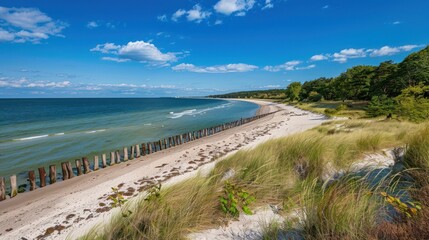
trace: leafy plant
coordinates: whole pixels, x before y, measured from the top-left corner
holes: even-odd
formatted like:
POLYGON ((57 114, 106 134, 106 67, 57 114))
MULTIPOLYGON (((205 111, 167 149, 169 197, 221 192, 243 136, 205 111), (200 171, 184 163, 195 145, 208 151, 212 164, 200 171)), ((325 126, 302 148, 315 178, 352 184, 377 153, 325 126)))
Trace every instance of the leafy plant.
POLYGON ((109 200, 111 200, 110 206, 113 208, 119 207, 121 209, 121 213, 123 217, 127 217, 133 212, 129 210, 124 211, 123 207, 124 205, 127 201, 124 197, 122 193, 121 192, 120 193, 118 188, 112 187, 113 194, 108 197, 109 200))
POLYGON ((405 203, 400 200, 400 199, 389 194, 385 192, 381 192, 380 194, 384 197, 385 201, 386 202, 391 206, 399 213, 404 216, 408 218, 410 218, 417 215, 418 211, 422 210, 421 209, 421 205, 417 202, 407 201, 405 203))
POLYGON ((160 196, 161 186, 160 182, 158 185, 152 187, 148 192, 148 194, 144 200, 147 201, 151 201, 159 198, 160 196))
POLYGON ((223 186, 224 191, 224 195, 220 197, 220 204, 221 208, 224 213, 232 215, 234 217, 239 217, 240 209, 247 215, 251 215, 253 214, 249 207, 250 203, 254 202, 255 198, 248 192, 232 184, 228 181, 226 181, 224 187, 223 186))

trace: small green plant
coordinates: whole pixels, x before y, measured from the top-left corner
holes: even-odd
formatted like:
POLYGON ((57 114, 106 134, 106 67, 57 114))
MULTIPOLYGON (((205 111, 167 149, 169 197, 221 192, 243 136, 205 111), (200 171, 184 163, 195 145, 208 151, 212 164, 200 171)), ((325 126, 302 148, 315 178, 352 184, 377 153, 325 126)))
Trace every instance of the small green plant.
POLYGON ((410 218, 417 215, 419 210, 421 210, 421 206, 418 202, 406 201, 405 203, 400 200, 399 198, 392 196, 385 192, 381 192, 380 194, 384 197, 385 202, 386 202, 391 206, 399 213, 402 215, 407 216, 405 217, 410 218))
POLYGON ((249 192, 236 186, 232 184, 227 180, 223 188, 224 192, 224 195, 220 197, 220 204, 221 208, 224 213, 232 215, 234 217, 239 217, 240 212, 240 208, 245 214, 249 215, 253 214, 249 207, 250 203, 255 202, 255 197, 251 196, 249 192))
POLYGON ((126 212, 123 208, 124 205, 127 201, 124 197, 122 193, 121 192, 120 193, 118 188, 112 187, 113 194, 108 197, 109 200, 111 200, 110 206, 113 208, 119 207, 121 209, 121 213, 123 217, 127 217, 132 213, 130 210, 126 210, 126 212))
POLYGON ((152 187, 148 192, 148 194, 144 200, 147 201, 152 201, 159 198, 160 196, 161 187, 162 187, 160 183, 157 185, 152 187))

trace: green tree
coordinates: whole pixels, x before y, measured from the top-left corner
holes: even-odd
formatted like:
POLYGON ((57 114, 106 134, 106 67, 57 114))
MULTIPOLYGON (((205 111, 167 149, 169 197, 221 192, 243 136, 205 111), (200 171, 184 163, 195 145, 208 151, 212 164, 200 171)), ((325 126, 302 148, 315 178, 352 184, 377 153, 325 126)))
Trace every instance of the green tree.
POLYGON ((406 118, 412 121, 419 122, 429 119, 429 86, 425 86, 422 82, 416 86, 412 86, 404 89, 400 95, 395 98, 398 103, 397 112, 399 116, 406 118))
POLYGON ((370 95, 373 96, 386 95, 390 97, 395 97, 400 93, 401 87, 399 90, 394 77, 398 70, 398 65, 391 61, 387 61, 381 63, 375 70, 372 79, 370 87, 370 95))
POLYGON ((394 99, 390 98, 386 95, 381 95, 383 96, 373 96, 370 103, 369 103, 367 111, 368 116, 373 117, 381 116, 383 115, 387 116, 394 113, 396 108, 396 103, 394 99))
POLYGON ((287 95, 291 101, 299 100, 300 93, 302 89, 302 84, 299 82, 292 82, 289 86, 288 84, 287 90, 286 88, 287 95))
POLYGON ((427 85, 429 85, 429 46, 424 49, 418 52, 412 53, 404 59, 404 61, 399 64, 399 68, 396 76, 396 80, 400 85, 400 89, 403 89, 407 87, 414 86, 420 83, 427 85))

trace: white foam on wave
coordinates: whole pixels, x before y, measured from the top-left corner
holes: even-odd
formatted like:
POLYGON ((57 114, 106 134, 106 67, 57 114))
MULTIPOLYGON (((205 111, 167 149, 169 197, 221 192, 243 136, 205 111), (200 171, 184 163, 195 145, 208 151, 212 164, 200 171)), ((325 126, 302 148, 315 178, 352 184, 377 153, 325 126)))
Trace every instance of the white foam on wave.
POLYGON ((90 134, 99 132, 103 132, 107 130, 105 129, 101 129, 99 130, 93 130, 85 132, 85 133, 90 134))
POLYGON ((50 135, 37 135, 39 136, 34 136, 22 138, 14 139, 16 141, 22 141, 36 139, 48 137, 50 135))
POLYGON ((151 126, 153 124, 151 123, 145 123, 144 126, 151 126))
POLYGON ((171 119, 175 119, 180 118, 184 116, 192 116, 204 114, 209 111, 220 109, 228 107, 232 105, 232 103, 224 103, 226 104, 221 104, 221 105, 209 108, 207 108, 199 110, 196 109, 186 110, 178 113, 170 112, 170 117, 171 119))
POLYGON ((64 133, 58 133, 54 134, 54 136, 58 136, 66 134, 64 133))

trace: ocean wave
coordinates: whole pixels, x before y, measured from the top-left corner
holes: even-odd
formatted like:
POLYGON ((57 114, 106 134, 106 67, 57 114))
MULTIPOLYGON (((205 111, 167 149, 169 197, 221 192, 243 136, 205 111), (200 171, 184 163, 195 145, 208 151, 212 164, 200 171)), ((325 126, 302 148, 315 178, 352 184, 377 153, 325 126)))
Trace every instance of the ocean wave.
POLYGON ((85 132, 85 133, 90 134, 99 132, 103 132, 107 130, 105 129, 101 129, 99 130, 93 130, 85 132))
POLYGON ((221 104, 221 105, 209 108, 201 109, 200 110, 194 109, 187 110, 180 112, 176 113, 174 112, 170 112, 170 117, 171 119, 175 119, 180 118, 184 116, 192 116, 204 114, 209 111, 220 109, 228 107, 232 105, 232 103, 224 103, 226 104, 221 104))
POLYGON ((48 137, 50 135, 37 135, 39 136, 34 136, 22 138, 14 139, 14 141, 22 141, 36 139, 48 137))

